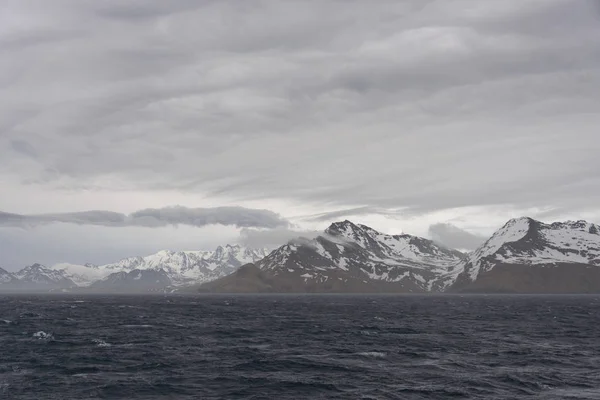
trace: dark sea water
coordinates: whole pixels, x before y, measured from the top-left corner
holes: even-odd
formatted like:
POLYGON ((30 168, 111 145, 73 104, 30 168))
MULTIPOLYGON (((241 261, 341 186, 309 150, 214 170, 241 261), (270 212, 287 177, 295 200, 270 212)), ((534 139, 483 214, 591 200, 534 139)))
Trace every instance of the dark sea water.
POLYGON ((0 297, 0 399, 312 399, 600 399, 600 297, 596 296, 353 296, 317 296, 85 297, 41 296, 0 297))

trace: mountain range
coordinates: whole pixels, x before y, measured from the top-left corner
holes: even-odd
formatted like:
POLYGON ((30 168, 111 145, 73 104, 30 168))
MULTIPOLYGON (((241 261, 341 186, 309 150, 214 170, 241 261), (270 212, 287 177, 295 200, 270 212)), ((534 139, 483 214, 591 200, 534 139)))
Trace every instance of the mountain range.
POLYGON ((597 225, 583 221, 572 221, 547 224, 526 217, 510 220, 475 251, 468 254, 445 248, 429 240, 409 235, 386 235, 365 226, 346 221, 332 224, 322 235, 312 240, 297 240, 279 248, 257 263, 244 266, 233 274, 201 286, 198 290, 212 292, 385 292, 408 293, 443 292, 579 293, 600 292, 600 229, 597 225))
POLYGON ((103 265, 86 264, 82 265, 63 263, 48 267, 38 264, 27 267, 15 273, 10 273, 0 268, 0 291, 32 290, 41 291, 72 290, 85 287, 87 291, 101 291, 136 292, 172 290, 177 287, 206 282, 228 275, 244 264, 258 261, 268 254, 267 249, 251 249, 237 245, 220 246, 214 251, 163 251, 144 257, 132 257, 123 259, 115 263, 103 265))
POLYGON ((37 263, 13 274, 0 268, 0 291, 155 292, 178 291, 225 292, 355 292, 424 293, 437 292, 600 293, 600 226, 584 221, 559 222, 548 224, 524 217, 510 220, 475 251, 468 254, 445 247, 431 240, 406 234, 389 235, 347 220, 332 224, 315 239, 297 238, 270 252, 265 249, 251 249, 237 245, 227 245, 212 251, 161 251, 150 256, 127 258, 112 264, 100 265, 58 264, 47 268, 37 263))
POLYGON ((77 285, 62 272, 49 269, 39 264, 33 264, 22 269, 15 273, 10 273, 0 267, 0 291, 26 292, 33 291, 53 291, 75 287, 77 285))

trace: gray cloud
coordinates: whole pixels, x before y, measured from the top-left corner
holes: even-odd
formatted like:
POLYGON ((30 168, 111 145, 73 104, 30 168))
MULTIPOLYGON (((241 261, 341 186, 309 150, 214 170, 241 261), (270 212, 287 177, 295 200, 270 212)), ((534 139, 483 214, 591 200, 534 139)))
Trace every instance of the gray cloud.
POLYGON ((487 240, 487 237, 471 233, 449 223, 439 223, 429 226, 429 234, 432 239, 450 248, 458 249, 473 250, 477 248, 487 240))
POLYGON ((318 222, 335 221, 341 218, 353 216, 357 216, 373 214, 383 215, 391 217, 402 215, 402 210, 394 210, 377 207, 363 206, 361 207, 357 207, 316 214, 316 215, 303 216, 302 219, 308 221, 318 222))
POLYGON ((600 32, 596 2, 551 0, 544 2, 507 1, 499 5, 456 0, 449 2, 383 2, 378 8, 364 2, 265 2, 239 6, 239 2, 184 2, 174 5, 152 2, 127 7, 114 0, 100 4, 63 1, 43 9, 48 13, 29 21, 30 5, 14 2, 6 11, 30 22, 17 26, 8 24, 3 36, 5 42, 27 36, 28 45, 5 47, 0 76, 8 77, 0 98, 4 113, 0 120, 8 145, 0 152, 3 162, 0 173, 31 184, 74 189, 112 189, 106 177, 115 176, 133 189, 186 191, 243 200, 278 198, 346 206, 366 203, 371 207, 410 207, 417 213, 435 209, 489 204, 574 206, 598 204, 600 191, 592 190, 584 196, 573 196, 569 186, 600 187, 594 162, 600 146, 595 137, 600 99, 595 88, 600 86, 600 32), (61 49, 72 56, 47 58, 61 49), (47 41, 53 28, 61 41, 47 41), (36 44, 36 32, 45 32, 36 44))
POLYGON ((0 226, 25 227, 31 227, 53 223, 65 223, 81 225, 90 225, 112 227, 163 227, 171 225, 185 225, 197 227, 203 227, 209 225, 223 225, 244 228, 250 227, 271 228, 286 227, 289 223, 279 215, 268 210, 261 210, 238 207, 190 208, 179 206, 156 209, 146 209, 137 211, 128 215, 107 211, 92 211, 30 215, 23 215, 0 212, 0 226))
MULTIPOLYGON (((51 2, 11 2, 3 5, 0 20, 0 177, 3 190, 28 203, 23 208, 43 209, 47 193, 70 193, 75 200, 83 193, 180 193, 205 199, 208 205, 276 202, 289 205, 289 213, 304 214, 303 204, 324 212, 303 221, 316 223, 347 216, 375 213, 394 218, 416 218, 438 211, 477 208, 533 209, 555 210, 557 215, 600 215, 600 177, 597 172, 600 95, 600 11, 596 0, 515 0, 379 1, 376 7, 365 1, 272 2, 206 1, 101 1, 58 0, 51 2)), ((178 216, 175 210, 157 219, 153 212, 132 216, 85 213, 63 219, 118 225, 134 219, 137 225, 160 226, 180 219, 210 221, 207 215, 178 216)), ((0 209, 15 209, 7 196, 0 200, 0 209)), ((127 209, 147 207, 132 200, 127 209)), ((22 215, 4 216, 17 224, 22 215)))
POLYGON ((295 240, 301 238, 312 239, 322 234, 322 232, 316 231, 306 231, 283 228, 278 228, 274 229, 265 230, 253 229, 241 229, 239 241, 246 246, 253 248, 275 248, 285 244, 291 240, 295 240))
POLYGON ((13 150, 14 150, 19 153, 33 157, 34 157, 38 156, 38 154, 31 144, 25 141, 21 140, 12 140, 10 144, 13 150))

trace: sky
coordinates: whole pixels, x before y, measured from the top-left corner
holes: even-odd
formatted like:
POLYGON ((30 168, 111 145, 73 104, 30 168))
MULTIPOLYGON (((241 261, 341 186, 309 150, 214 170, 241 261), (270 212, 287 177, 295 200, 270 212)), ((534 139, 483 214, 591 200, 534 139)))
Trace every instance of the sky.
POLYGON ((208 250, 225 243, 275 247, 298 235, 310 236, 335 221, 348 219, 388 233, 409 233, 434 239, 454 248, 472 249, 511 218, 527 215, 547 222, 566 219, 600 221, 600 0, 539 0, 287 1, 111 0, 1 0, 0 11, 0 266, 12 271, 35 262, 109 263, 128 256, 151 254, 159 250, 208 250))

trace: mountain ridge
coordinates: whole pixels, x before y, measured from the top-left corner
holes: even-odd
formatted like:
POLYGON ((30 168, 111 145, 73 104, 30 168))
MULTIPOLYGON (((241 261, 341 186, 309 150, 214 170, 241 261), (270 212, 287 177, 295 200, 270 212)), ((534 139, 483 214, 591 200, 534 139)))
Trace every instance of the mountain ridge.
MULTIPOLYGON (((319 236, 313 240, 298 238, 275 250, 255 265, 261 272, 258 287, 269 287, 271 291, 286 288, 296 291, 344 291, 336 285, 340 279, 347 286, 346 290, 353 293, 359 285, 362 290, 419 293, 469 291, 555 293, 584 292, 600 292, 600 229, 598 225, 581 220, 577 221, 555 222, 547 224, 528 217, 512 218, 477 249, 468 254, 445 248, 428 239, 410 235, 389 235, 381 233, 367 226, 346 221, 333 223, 319 236), (286 283, 278 286, 277 281, 286 283)), ((225 285, 219 286, 219 279, 202 289, 217 291, 236 286, 229 277, 225 285)))
POLYGON ((113 292, 124 291, 140 292, 151 291, 196 290, 200 285, 201 291, 250 290, 273 292, 383 292, 406 293, 455 292, 530 292, 535 293, 600 292, 600 226, 583 220, 546 223, 528 217, 512 218, 496 231, 478 248, 467 254, 443 246, 431 240, 407 234, 389 235, 362 224, 356 224, 348 220, 332 223, 316 238, 296 238, 270 252, 265 249, 251 249, 238 245, 219 246, 213 251, 161 251, 145 257, 128 257, 111 264, 99 265, 56 264, 50 268, 36 263, 12 274, 0 268, 0 290, 28 289, 50 291, 70 289, 113 292))
POLYGON ((190 285, 210 281, 229 274, 245 263, 258 260, 268 253, 268 249, 251 249, 237 245, 218 246, 214 251, 176 251, 162 250, 150 255, 124 258, 114 263, 101 265, 60 263, 49 267, 38 264, 33 264, 13 273, 0 269, 0 291, 30 290, 35 291, 58 290, 76 290, 81 291, 88 287, 92 291, 106 290, 111 291, 121 290, 127 292, 129 283, 133 291, 140 291, 143 282, 153 291, 157 291, 156 279, 164 288, 190 285), (135 279, 138 272, 142 278, 135 279))
POLYGON ((294 291, 301 291, 305 289, 311 291, 344 291, 343 286, 353 292, 367 290, 371 287, 388 292, 400 292, 414 293, 430 291, 432 287, 445 286, 445 282, 436 280, 438 274, 445 271, 464 260, 466 255, 458 251, 446 248, 428 239, 406 234, 398 235, 390 235, 379 232, 372 228, 346 220, 333 223, 320 235, 313 239, 297 238, 278 248, 256 263, 257 267, 268 275, 274 282, 281 281, 294 291))
POLYGON ((14 273, 9 273, 4 270, 0 270, 0 289, 10 291, 54 291, 67 290, 77 286, 75 283, 61 272, 50 269, 38 263, 35 263, 20 270, 14 273))
POLYGON ((134 270, 158 270, 163 269, 169 277, 173 285, 177 286, 205 282, 227 275, 243 264, 256 261, 268 253, 267 249, 252 249, 238 245, 229 245, 219 246, 213 251, 178 251, 162 250, 147 256, 127 257, 113 263, 98 266, 94 265, 86 266, 71 264, 58 264, 50 268, 63 271, 81 286, 89 286, 94 282, 107 278, 112 274, 122 272, 130 272, 134 270))

